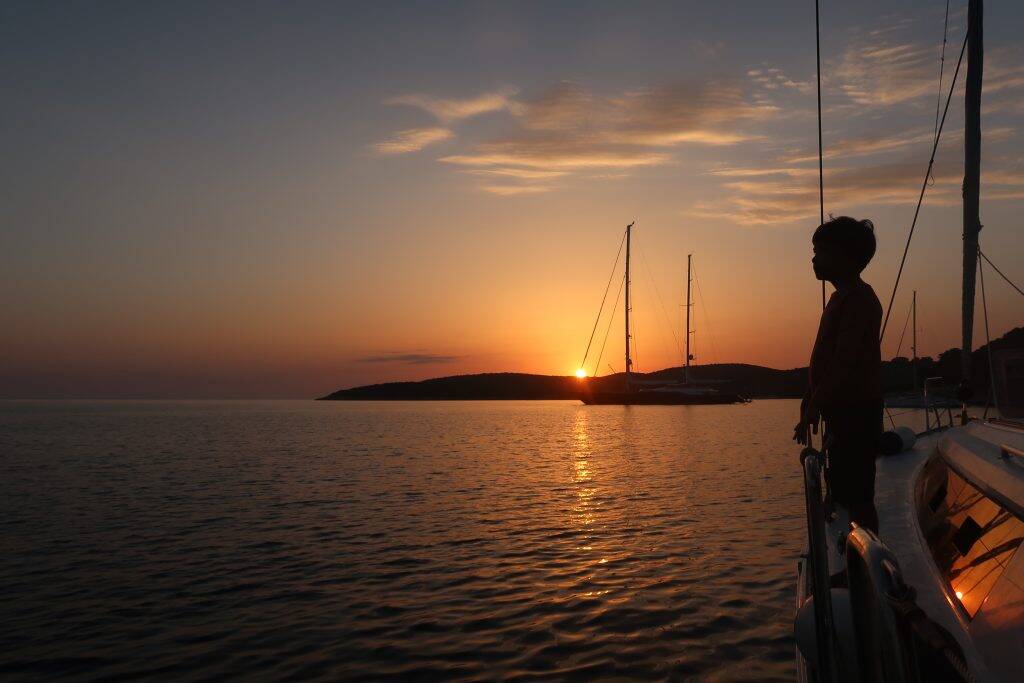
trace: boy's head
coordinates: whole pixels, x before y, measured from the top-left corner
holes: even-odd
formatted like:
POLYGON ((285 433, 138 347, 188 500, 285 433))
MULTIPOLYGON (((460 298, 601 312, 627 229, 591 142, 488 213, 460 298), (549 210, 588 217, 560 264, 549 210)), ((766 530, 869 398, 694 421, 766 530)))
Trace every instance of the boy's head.
POLYGON ((876 243, 873 223, 869 220, 857 220, 843 215, 829 220, 818 227, 811 238, 815 253, 812 262, 815 275, 819 280, 848 279, 859 275, 870 261, 876 251, 876 243))

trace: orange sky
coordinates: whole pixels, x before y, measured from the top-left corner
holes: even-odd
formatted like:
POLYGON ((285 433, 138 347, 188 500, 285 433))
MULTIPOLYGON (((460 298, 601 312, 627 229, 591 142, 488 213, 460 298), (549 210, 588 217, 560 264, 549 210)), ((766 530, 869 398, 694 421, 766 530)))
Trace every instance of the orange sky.
MULTIPOLYGON (((128 10, 109 22, 99 13, 59 18, 27 7, 14 13, 0 36, 17 59, 9 61, 10 79, 22 96, 2 114, 10 169, 0 256, 4 326, 0 396, 313 396, 360 383, 488 371, 572 374, 580 362, 625 223, 637 220, 633 276, 640 371, 681 363, 665 319, 679 326, 687 253, 693 253, 704 299, 695 308, 697 362, 747 362, 783 368, 805 365, 820 309, 820 291, 811 274, 809 237, 817 222, 812 16, 796 6, 762 18, 750 4, 653 4, 638 14, 598 4, 585 16, 533 5, 489 11, 453 2, 435 17, 395 6, 318 9, 283 23, 272 8, 207 17, 201 7, 128 10)), ((884 16, 870 3, 826 16, 824 76, 827 211, 874 219, 880 248, 865 277, 887 303, 933 135, 941 14, 932 6, 884 16)), ((1024 107, 1018 8, 990 7, 988 14, 981 245, 1009 275, 1024 280, 1024 248, 1015 236, 1024 192, 1024 149, 1018 130, 1024 107)), ((960 209, 962 94, 957 92, 883 352, 893 354, 914 287, 919 290, 920 351, 929 356, 959 343, 960 209)), ((993 277, 989 282, 992 333, 1000 334, 1024 320, 1019 297, 993 277)), ((620 311, 599 369, 623 369, 620 311)), ((951 18, 950 52, 960 47, 963 15, 951 18)))

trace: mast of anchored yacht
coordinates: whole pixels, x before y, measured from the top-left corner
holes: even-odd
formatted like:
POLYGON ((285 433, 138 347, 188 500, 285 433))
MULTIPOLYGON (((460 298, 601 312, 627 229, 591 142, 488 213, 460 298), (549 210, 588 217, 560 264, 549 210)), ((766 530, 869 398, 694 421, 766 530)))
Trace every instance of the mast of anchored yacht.
POLYGON ((917 330, 916 319, 916 291, 914 289, 912 303, 912 322, 913 326, 912 335, 912 366, 913 388, 915 395, 918 387, 917 366, 918 359, 917 352, 917 338, 916 334, 917 330))
POLYGON ((686 315, 686 333, 685 352, 684 377, 684 384, 688 384, 690 379, 689 370, 692 357, 690 350, 690 313, 692 304, 691 293, 691 286, 692 278, 691 274, 692 254, 688 254, 687 273, 686 315))
MULTIPOLYGON (((983 0, 969 0, 968 13, 968 58, 965 103, 965 162, 963 190, 962 357, 962 375, 969 388, 971 370, 971 356, 978 246, 978 235, 981 228, 979 212, 980 179, 981 105, 983 67, 983 0)), ((966 408, 962 413, 962 419, 966 421, 966 408)))
POLYGON ((634 221, 626 226, 625 278, 625 367, 626 387, 628 391, 631 387, 631 368, 632 364, 630 350, 630 320, 629 316, 630 312, 630 252, 631 230, 636 221, 634 221))

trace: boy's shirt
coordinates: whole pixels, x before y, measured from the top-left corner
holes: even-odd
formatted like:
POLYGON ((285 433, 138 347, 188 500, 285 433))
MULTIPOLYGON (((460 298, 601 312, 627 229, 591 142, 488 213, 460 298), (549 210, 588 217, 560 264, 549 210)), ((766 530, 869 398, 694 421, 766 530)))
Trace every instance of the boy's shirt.
POLYGON ((879 336, 882 314, 882 306, 870 285, 859 281, 845 290, 833 292, 822 315, 816 340, 812 351, 809 372, 809 397, 819 393, 815 401, 822 410, 851 405, 861 405, 882 401, 881 358, 879 336))

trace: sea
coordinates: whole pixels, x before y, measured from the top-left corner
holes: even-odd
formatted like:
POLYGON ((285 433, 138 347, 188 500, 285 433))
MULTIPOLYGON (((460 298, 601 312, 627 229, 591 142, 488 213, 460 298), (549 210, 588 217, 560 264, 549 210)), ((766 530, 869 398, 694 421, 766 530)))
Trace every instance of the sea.
POLYGON ((571 401, 409 402, 227 401, 0 401, 0 676, 4 681, 39 680, 580 680, 788 681, 794 679, 795 568, 806 538, 798 448, 791 439, 799 403, 789 399, 725 406, 587 406, 571 401))

